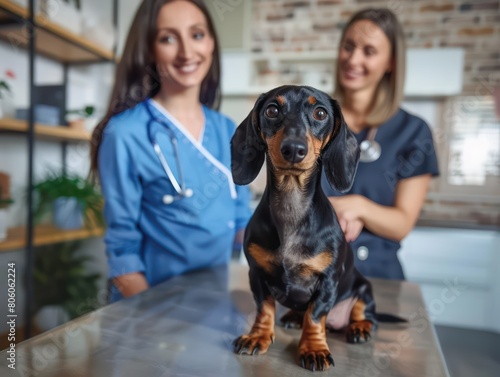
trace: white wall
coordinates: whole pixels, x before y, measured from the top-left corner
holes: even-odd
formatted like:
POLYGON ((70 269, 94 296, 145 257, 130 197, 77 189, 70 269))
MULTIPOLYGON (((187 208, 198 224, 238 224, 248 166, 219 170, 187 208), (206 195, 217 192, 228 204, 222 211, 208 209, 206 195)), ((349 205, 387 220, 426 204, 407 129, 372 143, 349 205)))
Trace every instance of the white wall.
MULTIPOLYGON (((119 7, 118 26, 119 30, 118 39, 118 48, 117 53, 119 57, 123 49, 128 32, 128 30, 131 24, 136 11, 138 7, 142 0, 119 0, 119 7)), ((98 1, 100 0, 93 0, 98 1)))

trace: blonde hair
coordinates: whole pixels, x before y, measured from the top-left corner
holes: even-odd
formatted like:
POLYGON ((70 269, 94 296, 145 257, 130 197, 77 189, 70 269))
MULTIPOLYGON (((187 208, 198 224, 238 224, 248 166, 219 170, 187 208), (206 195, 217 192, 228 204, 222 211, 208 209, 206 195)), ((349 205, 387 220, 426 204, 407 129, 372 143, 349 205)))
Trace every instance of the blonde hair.
MULTIPOLYGON (((367 20, 375 24, 383 31, 390 41, 391 47, 391 53, 392 69, 383 76, 379 83, 375 93, 373 106, 365 121, 371 126, 377 126, 385 122, 389 119, 396 113, 403 98, 404 83, 405 79, 406 53, 405 39, 402 27, 394 13, 388 9, 384 8, 370 8, 359 11, 353 15, 345 27, 341 37, 340 49, 347 30, 355 23, 362 20, 367 20)), ((339 83, 339 61, 337 58, 336 69, 336 78, 335 83, 334 96, 342 103, 344 95, 343 89, 339 83)))

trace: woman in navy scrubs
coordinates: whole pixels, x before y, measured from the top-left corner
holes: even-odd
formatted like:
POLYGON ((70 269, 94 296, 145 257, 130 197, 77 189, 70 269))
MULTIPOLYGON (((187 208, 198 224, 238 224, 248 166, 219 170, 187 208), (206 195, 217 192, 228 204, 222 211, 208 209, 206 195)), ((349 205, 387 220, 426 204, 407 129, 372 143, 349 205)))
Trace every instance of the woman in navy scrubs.
POLYGON ((360 143, 362 154, 353 186, 349 192, 342 194, 334 192, 324 180, 323 186, 336 212, 347 239, 351 244, 355 257, 355 265, 364 276, 391 279, 404 279, 404 274, 397 256, 401 241, 414 227, 424 202, 432 176, 439 175, 437 160, 430 129, 423 120, 399 108, 403 95, 405 68, 405 48, 403 31, 395 15, 387 9, 367 9, 354 14, 344 29, 339 48, 336 75, 336 87, 334 97, 340 100, 345 121, 360 143))

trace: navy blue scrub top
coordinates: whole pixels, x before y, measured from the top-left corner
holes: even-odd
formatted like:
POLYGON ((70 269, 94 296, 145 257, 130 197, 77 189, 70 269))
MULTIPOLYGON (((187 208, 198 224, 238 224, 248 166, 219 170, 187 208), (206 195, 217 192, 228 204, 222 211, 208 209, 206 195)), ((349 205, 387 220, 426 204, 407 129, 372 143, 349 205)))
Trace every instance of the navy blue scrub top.
MULTIPOLYGON (((375 139, 381 146, 382 152, 378 160, 368 163, 360 162, 357 171, 353 186, 349 192, 341 194, 332 189, 323 174, 322 186, 327 196, 336 196, 352 194, 362 195, 381 205, 388 206, 394 206, 396 185, 400 180, 424 174, 439 175, 438 164, 431 131, 427 124, 421 119, 399 108, 397 113, 385 123, 379 127, 375 139)), ((364 228, 359 236, 351 245, 355 258, 355 266, 364 276, 389 279, 404 279, 404 273, 397 257, 397 252, 401 246, 399 242, 378 236, 364 228)), ((366 139, 369 129, 367 129, 355 135, 359 143, 366 139)))

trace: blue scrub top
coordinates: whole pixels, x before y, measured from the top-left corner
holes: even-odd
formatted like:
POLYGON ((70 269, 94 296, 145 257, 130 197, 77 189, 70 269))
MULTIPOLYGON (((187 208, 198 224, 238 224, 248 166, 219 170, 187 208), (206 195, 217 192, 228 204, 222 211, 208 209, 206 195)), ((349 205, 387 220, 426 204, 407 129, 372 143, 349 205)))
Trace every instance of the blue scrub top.
MULTIPOLYGON (((394 206, 396 185, 400 180, 424 174, 439 175, 438 164, 431 131, 426 123, 421 119, 400 109, 393 117, 379 127, 375 139, 381 146, 382 152, 378 160, 368 163, 360 162, 358 168, 353 185, 350 191, 344 194, 340 194, 331 188, 324 175, 322 185, 325 192, 328 196, 336 196, 352 194, 362 195, 381 205, 388 206, 394 206)), ((392 279, 404 279, 404 274, 397 256, 400 246, 399 242, 378 236, 364 228, 359 236, 351 245, 355 258, 355 265, 362 274, 369 277, 392 279)), ((359 144, 366 139, 369 130, 367 129, 355 135, 359 144)))
MULTIPOLYGON (((154 100, 150 99, 111 118, 105 129, 99 151, 99 173, 105 202, 104 213, 107 225, 105 241, 109 267, 109 278, 133 272, 142 272, 151 286, 173 277, 193 270, 221 265, 229 262, 235 235, 238 230, 244 229, 251 215, 248 188, 234 185, 231 173, 230 141, 236 127, 234 123, 219 113, 204 106, 205 126, 199 142, 195 140, 175 118, 154 100), (180 199, 166 205, 163 200, 164 196, 177 194, 152 146, 150 136, 155 139, 176 179, 180 182, 171 136, 165 130, 166 126, 173 132, 178 143, 179 161, 186 188, 193 189, 193 197, 180 199), (149 124, 151 117, 148 109, 159 122, 155 121, 149 124)), ((121 297, 117 289, 112 287, 111 300, 115 301, 121 297)))

